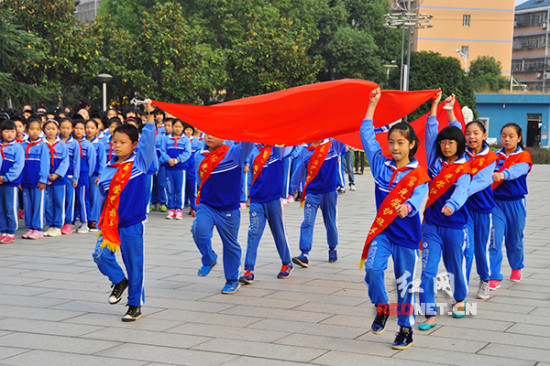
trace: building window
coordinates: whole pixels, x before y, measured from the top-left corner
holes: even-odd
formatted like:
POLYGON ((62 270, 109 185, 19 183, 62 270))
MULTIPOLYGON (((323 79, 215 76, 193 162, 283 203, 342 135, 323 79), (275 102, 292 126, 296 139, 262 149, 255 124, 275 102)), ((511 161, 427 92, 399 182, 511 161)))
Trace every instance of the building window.
POLYGON ((470 25, 471 15, 467 14, 468 15, 463 15, 463 27, 470 27, 470 25))

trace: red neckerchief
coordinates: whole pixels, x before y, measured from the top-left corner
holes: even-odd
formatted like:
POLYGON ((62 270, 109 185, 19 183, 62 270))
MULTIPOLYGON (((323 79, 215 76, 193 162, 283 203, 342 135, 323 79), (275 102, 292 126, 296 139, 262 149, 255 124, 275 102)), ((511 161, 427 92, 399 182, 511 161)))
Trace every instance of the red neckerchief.
POLYGON ((475 176, 478 172, 482 170, 488 166, 492 163, 498 159, 495 153, 489 150, 487 154, 481 155, 474 155, 467 151, 466 152, 470 157, 469 164, 470 162, 471 172, 472 176, 475 176))
POLYGON ((44 140, 38 139, 33 142, 32 143, 29 139, 28 144, 26 148, 25 155, 26 159, 28 159, 29 153, 30 150, 32 146, 36 146, 37 145, 44 140))
POLYGON ((52 145, 51 146, 47 140, 44 140, 49 148, 50 152, 51 162, 52 167, 55 168, 55 159, 53 158, 57 157, 57 153, 54 148, 59 142, 59 140, 58 140, 52 145))
POLYGON ((4 149, 5 147, 13 144, 14 142, 15 144, 15 140, 12 140, 12 141, 6 144, 1 144, 0 147, 0 153, 2 157, 3 160, 5 157, 4 153, 4 149))
POLYGON ((222 143, 217 149, 211 152, 208 151, 202 152, 205 157, 200 163, 198 172, 199 172, 201 180, 201 184, 198 191, 197 196, 196 204, 198 205, 200 201, 201 193, 202 188, 205 182, 209 177, 211 173, 221 161, 222 161, 230 147, 227 145, 222 143))
POLYGON ((83 140, 84 142, 84 138, 81 140, 77 140, 78 144, 79 144, 80 152, 80 156, 82 159, 83 155, 83 149, 81 143, 83 140))
POLYGON ((263 168, 270 156, 272 151, 272 146, 262 146, 264 147, 257 146, 260 151, 258 155, 255 158, 253 162, 253 169, 254 169, 252 185, 253 185, 258 176, 258 175, 262 175, 263 168))

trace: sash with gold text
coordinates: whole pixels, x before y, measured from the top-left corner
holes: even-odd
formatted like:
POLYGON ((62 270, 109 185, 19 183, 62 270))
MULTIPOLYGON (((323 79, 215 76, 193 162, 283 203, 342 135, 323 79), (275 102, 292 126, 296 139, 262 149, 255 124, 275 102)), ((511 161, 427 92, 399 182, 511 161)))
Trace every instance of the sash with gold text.
POLYGON ((222 161, 230 147, 225 144, 221 144, 217 149, 211 152, 207 153, 202 153, 206 156, 201 162, 198 170, 201 180, 201 184, 198 191, 197 196, 196 204, 198 205, 200 201, 201 193, 202 188, 205 182, 210 176, 211 173, 221 161, 222 161))
POLYGON ((300 207, 303 207, 305 203, 306 193, 306 189, 310 182, 315 178, 322 166, 331 147, 332 141, 328 141, 327 143, 317 146, 314 151, 309 160, 307 167, 307 174, 304 185, 300 207))
MULTIPOLYGON (((531 155, 526 150, 517 154, 513 154, 506 158, 501 157, 501 154, 499 154, 498 160, 505 159, 505 161, 502 166, 497 172, 499 173, 506 169, 507 169, 516 164, 521 163, 528 163, 531 167, 533 164, 531 159, 531 155)), ((493 190, 497 188, 504 180, 500 180, 499 182, 495 182, 491 185, 493 190)))
POLYGON ((272 150, 272 146, 265 146, 261 148, 260 149, 260 153, 256 157, 253 162, 254 171, 252 185, 253 185, 257 177, 262 174, 262 171, 265 164, 269 158, 271 154, 272 150))

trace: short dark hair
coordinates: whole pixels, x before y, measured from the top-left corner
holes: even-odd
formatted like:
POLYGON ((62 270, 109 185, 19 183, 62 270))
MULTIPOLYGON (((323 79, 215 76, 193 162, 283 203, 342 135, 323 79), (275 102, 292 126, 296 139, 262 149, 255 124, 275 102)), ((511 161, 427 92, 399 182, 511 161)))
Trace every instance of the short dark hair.
POLYGON ((5 119, 7 120, 2 121, 0 125, 0 131, 9 130, 16 130, 16 127, 14 122, 10 119, 5 119))
POLYGON ((64 118, 60 118, 59 121, 60 127, 63 122, 69 122, 74 128, 73 121, 71 118, 67 117, 62 117, 64 118))
POLYGON ((409 151, 409 159, 413 158, 418 148, 419 141, 417 136, 414 130, 411 125, 405 122, 399 122, 390 127, 388 134, 388 141, 391 133, 395 130, 400 131, 405 138, 411 143, 415 142, 415 146, 409 151))
POLYGON ((79 124, 83 124, 85 129, 86 123, 87 122, 83 120, 85 119, 79 118, 75 119, 74 118, 73 124, 73 128, 77 126, 79 124))
POLYGON ((462 131, 458 128, 454 126, 449 126, 442 129, 439 133, 436 140, 436 144, 437 154, 440 158, 444 158, 440 145, 441 140, 453 140, 457 142, 457 151, 456 155, 459 159, 464 153, 466 144, 465 137, 462 131))
POLYGON ((520 138, 518 145, 519 146, 523 149, 524 149, 522 133, 522 128, 516 123, 511 122, 504 125, 501 129, 500 133, 502 133, 502 132, 504 128, 511 127, 515 129, 516 131, 516 132, 520 138))
POLYGON ((109 127, 112 125, 110 124, 116 123, 121 126, 122 122, 119 117, 113 117, 109 119, 108 122, 107 126, 109 127))
POLYGON ((36 123, 38 123, 41 130, 42 128, 42 123, 40 119, 30 117, 26 122, 27 126, 27 128, 30 128, 31 124, 36 123))
POLYGON ((113 133, 113 137, 117 132, 127 134, 130 139, 133 143, 134 142, 138 141, 139 137, 139 133, 138 129, 134 126, 130 124, 126 123, 120 125, 115 129, 113 133))
POLYGON ((86 124, 90 123, 90 122, 95 124, 96 128, 99 128, 99 125, 97 121, 91 118, 90 119, 86 121, 86 124))

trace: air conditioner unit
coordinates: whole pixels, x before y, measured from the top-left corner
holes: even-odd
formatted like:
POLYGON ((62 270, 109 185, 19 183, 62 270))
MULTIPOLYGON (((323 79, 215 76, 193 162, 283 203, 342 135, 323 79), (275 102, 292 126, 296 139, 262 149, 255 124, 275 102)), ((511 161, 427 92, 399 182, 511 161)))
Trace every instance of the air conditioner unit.
POLYGON ((536 78, 538 79, 542 78, 542 73, 536 73, 536 78))
POLYGON ((542 23, 541 22, 540 27, 544 29, 547 28, 547 23, 542 23))
POLYGON ((550 72, 545 72, 544 75, 544 79, 550 79, 550 72))

